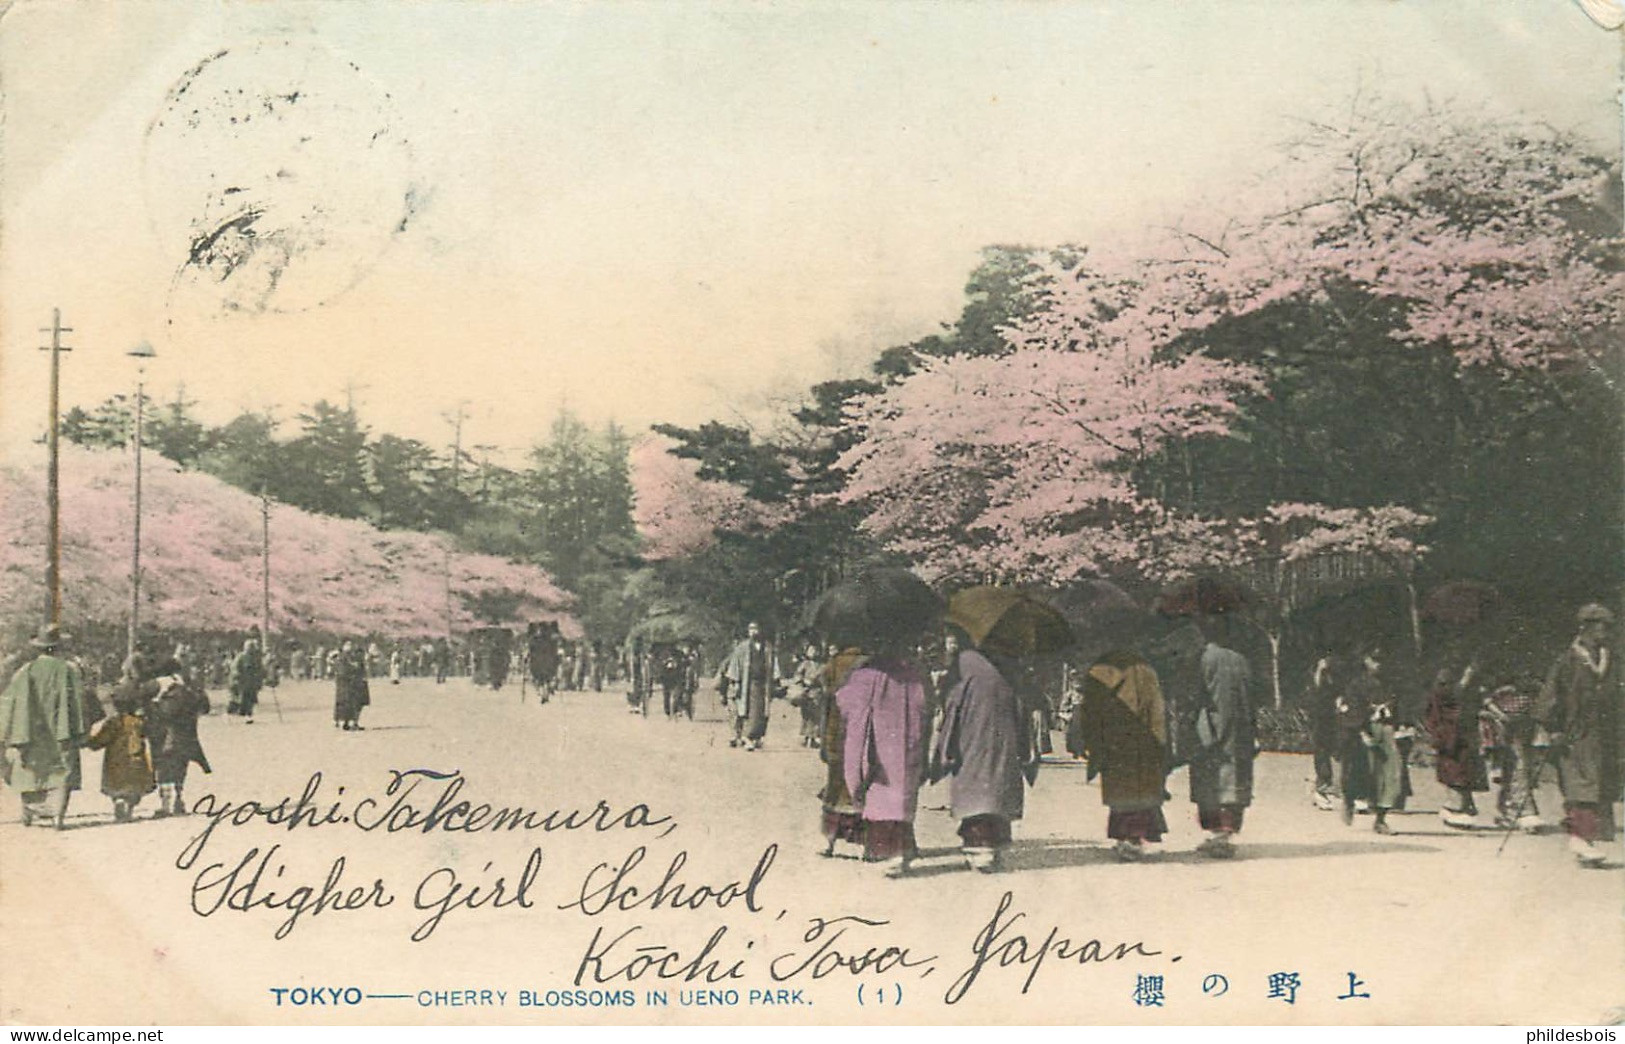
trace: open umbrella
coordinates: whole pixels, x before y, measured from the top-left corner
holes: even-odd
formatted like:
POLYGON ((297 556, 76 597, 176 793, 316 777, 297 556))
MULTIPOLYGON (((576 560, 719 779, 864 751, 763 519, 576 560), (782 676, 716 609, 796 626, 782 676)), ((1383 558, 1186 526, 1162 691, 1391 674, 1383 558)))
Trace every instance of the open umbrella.
POLYGON ((996 586, 980 586, 959 591, 950 598, 946 620, 963 629, 978 648, 1014 656, 1025 656, 1059 651, 1073 644, 1074 635, 1065 617, 1052 605, 1024 591, 996 586))
POLYGON ((1058 590, 1050 600, 1071 625, 1079 646, 1076 651, 1092 656, 1119 645, 1134 645, 1153 629, 1154 615, 1116 584, 1103 580, 1090 579, 1077 581, 1058 590))
POLYGON ((1167 616, 1195 616, 1228 614, 1243 609, 1248 601, 1245 591, 1233 582, 1202 576, 1183 581, 1163 591, 1156 601, 1156 611, 1167 616))
POLYGON ((1098 579, 1085 579, 1070 584, 1056 592, 1051 601, 1076 631, 1115 630, 1127 625, 1136 625, 1145 621, 1149 614, 1130 594, 1112 582, 1098 579))
POLYGON ((1444 624, 1459 626, 1481 623, 1498 613, 1503 605, 1502 595, 1492 586, 1479 581, 1459 580, 1442 584, 1427 595, 1420 608, 1424 618, 1444 624))
POLYGON ((909 640, 931 628, 942 613, 942 600, 923 581, 905 569, 881 567, 832 587, 814 603, 810 617, 811 626, 830 640, 844 646, 868 647, 872 644, 909 640))

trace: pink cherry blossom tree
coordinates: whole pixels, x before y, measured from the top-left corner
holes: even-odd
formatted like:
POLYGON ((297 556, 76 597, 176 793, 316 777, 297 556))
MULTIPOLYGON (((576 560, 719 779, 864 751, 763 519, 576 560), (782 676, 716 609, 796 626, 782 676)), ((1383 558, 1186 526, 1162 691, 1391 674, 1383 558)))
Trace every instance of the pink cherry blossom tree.
POLYGON ((1277 707, 1282 704, 1281 645, 1298 611, 1326 597, 1377 581, 1397 581, 1406 592, 1406 611, 1416 651, 1421 651, 1421 621, 1415 576, 1418 565, 1429 550, 1419 537, 1434 521, 1433 517, 1394 504, 1367 508, 1333 508, 1317 504, 1288 503, 1272 505, 1262 517, 1242 521, 1241 556, 1228 567, 1248 585, 1253 602, 1247 616, 1264 634, 1270 646, 1272 690, 1277 707))
MULTIPOLYGON (((362 521, 317 516, 274 502, 270 508, 272 629, 429 636, 486 622, 559 621, 569 637, 580 631, 568 610, 573 600, 542 569, 492 556, 462 552, 444 535, 379 530, 362 521), (478 621, 469 607, 479 595, 507 591, 516 607, 511 621, 478 621)), ((262 609, 261 501, 210 476, 149 458, 143 478, 142 623, 166 629, 245 629, 260 622, 262 609)), ((64 616, 69 620, 119 622, 127 617, 133 511, 129 454, 62 447, 62 561, 64 616)), ((45 515, 43 453, 8 462, 0 472, 0 612, 12 625, 37 619, 44 602, 45 515)))
POLYGON ((634 492, 634 519, 643 544, 643 557, 655 562, 695 555, 714 545, 719 532, 774 526, 787 517, 789 509, 750 499, 742 488, 726 481, 699 478, 699 462, 675 456, 676 441, 653 433, 634 444, 630 455, 630 475, 634 492))
POLYGON ((915 374, 858 402, 850 417, 864 437, 838 461, 851 478, 840 497, 867 505, 865 527, 934 573, 1056 584, 1083 574, 1112 573, 1132 562, 1143 527, 1160 509, 1135 480, 1134 469, 1174 442, 1225 435, 1237 414, 1240 395, 1262 389, 1261 375, 1249 366, 1168 349, 1211 306, 1198 291, 1203 275, 1194 265, 1120 265, 1113 274, 1077 261, 1054 265, 1042 274, 1043 310, 1005 332, 1012 351, 1002 356, 963 356, 927 360, 915 374))

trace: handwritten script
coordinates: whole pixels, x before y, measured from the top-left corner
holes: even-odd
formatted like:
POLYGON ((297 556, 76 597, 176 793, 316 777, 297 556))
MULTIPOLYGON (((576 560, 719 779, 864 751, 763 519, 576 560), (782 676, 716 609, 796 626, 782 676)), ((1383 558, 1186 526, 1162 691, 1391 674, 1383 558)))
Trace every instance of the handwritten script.
POLYGON ((793 919, 771 895, 778 844, 751 853, 747 870, 707 877, 696 871, 688 848, 660 851, 655 847, 679 827, 674 817, 640 801, 622 806, 603 799, 575 807, 480 801, 460 770, 392 769, 378 791, 357 794, 340 785, 327 794, 321 772, 312 773, 298 796, 235 802, 207 793, 193 807, 204 823, 176 857, 175 868, 190 874, 190 908, 199 918, 231 913, 274 915, 273 939, 281 940, 316 917, 411 907, 410 941, 424 943, 451 917, 479 910, 506 916, 547 914, 579 918, 592 927, 570 980, 573 987, 622 987, 636 983, 711 987, 754 981, 794 984, 866 976, 919 980, 953 969, 942 1002, 956 1005, 984 981, 1001 980, 1026 995, 1043 969, 1159 958, 1164 952, 1142 941, 1108 942, 1056 926, 1035 927, 1006 890, 988 916, 965 919, 975 932, 956 958, 929 951, 907 938, 886 918, 841 911, 793 919), (338 853, 317 876, 296 873, 287 847, 317 831, 341 841, 347 831, 386 837, 453 840, 471 835, 598 837, 601 842, 628 835, 636 842, 619 857, 597 862, 583 874, 548 869, 558 861, 534 843, 522 857, 476 861, 477 868, 442 862, 399 889, 382 875, 355 872, 353 852, 338 853), (258 842, 227 857, 215 853, 240 832, 258 842), (544 894, 563 884, 562 901, 543 901, 544 894), (794 938, 773 937, 793 926, 794 938))

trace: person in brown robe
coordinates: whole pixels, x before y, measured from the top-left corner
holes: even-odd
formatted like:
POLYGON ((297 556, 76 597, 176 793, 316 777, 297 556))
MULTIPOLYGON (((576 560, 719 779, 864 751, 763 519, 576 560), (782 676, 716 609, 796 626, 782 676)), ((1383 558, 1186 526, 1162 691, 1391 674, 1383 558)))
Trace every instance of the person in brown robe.
POLYGON ((1166 798, 1166 711, 1157 673, 1138 653, 1121 649, 1102 654, 1085 673, 1083 695, 1068 733, 1068 751, 1088 760, 1088 779, 1101 778, 1101 800, 1108 807, 1107 837, 1116 842, 1115 853, 1123 862, 1143 859, 1146 842, 1160 842, 1168 827, 1162 809, 1166 798))
POLYGON ((113 801, 115 821, 130 822, 141 799, 157 788, 147 738, 146 714, 150 700, 157 692, 156 686, 147 675, 147 662, 138 652, 126 661, 123 676, 112 694, 114 713, 91 728, 87 748, 104 750, 101 790, 113 801))

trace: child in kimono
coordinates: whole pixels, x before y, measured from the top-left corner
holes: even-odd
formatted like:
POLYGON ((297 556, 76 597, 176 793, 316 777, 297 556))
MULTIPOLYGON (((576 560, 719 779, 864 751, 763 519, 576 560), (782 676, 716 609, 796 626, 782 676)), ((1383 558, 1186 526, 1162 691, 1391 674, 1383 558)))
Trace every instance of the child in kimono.
POLYGON ((116 822, 131 821, 136 806, 144 796, 157 788, 148 749, 144 713, 152 684, 141 679, 144 669, 138 657, 132 657, 125 670, 125 676, 116 688, 112 698, 114 713, 98 722, 91 730, 87 748, 104 750, 101 790, 113 801, 116 822))

